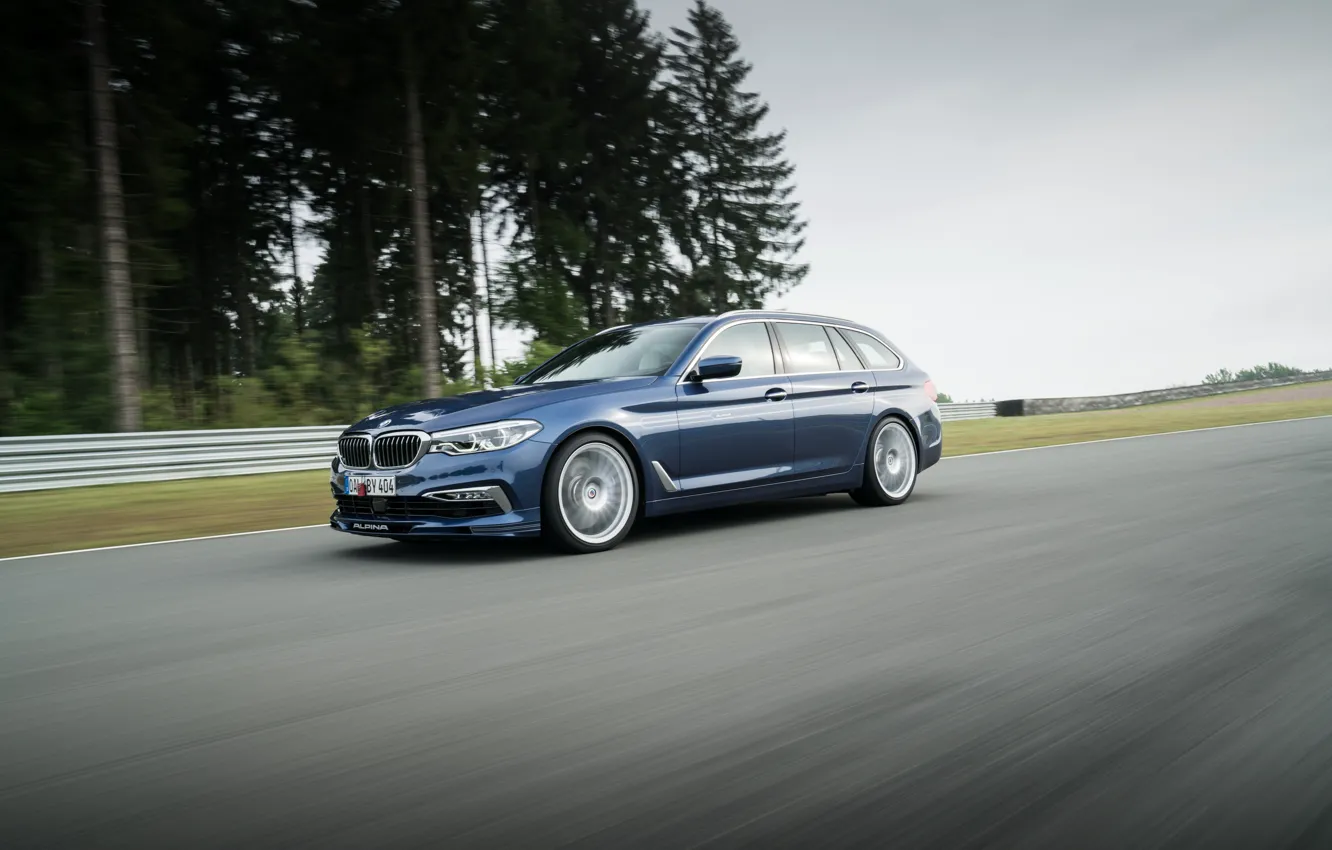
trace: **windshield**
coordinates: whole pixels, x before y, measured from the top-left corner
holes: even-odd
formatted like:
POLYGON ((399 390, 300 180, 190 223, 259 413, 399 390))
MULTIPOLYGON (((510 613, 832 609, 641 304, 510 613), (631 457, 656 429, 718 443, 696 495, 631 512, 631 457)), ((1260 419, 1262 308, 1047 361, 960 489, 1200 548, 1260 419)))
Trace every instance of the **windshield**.
POLYGON ((522 379, 521 385, 559 381, 601 380, 613 378, 661 376, 668 370, 691 340, 697 335, 703 324, 684 324, 654 325, 614 329, 583 340, 566 349, 522 379))

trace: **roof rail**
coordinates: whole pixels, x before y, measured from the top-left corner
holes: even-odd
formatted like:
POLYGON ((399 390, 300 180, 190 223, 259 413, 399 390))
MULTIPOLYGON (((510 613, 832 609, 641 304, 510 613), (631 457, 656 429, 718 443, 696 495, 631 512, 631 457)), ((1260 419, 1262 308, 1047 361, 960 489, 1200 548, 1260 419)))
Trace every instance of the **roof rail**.
POLYGON ((812 318, 823 319, 831 321, 844 322, 849 321, 843 317, 834 316, 823 314, 817 314, 802 311, 798 314, 807 316, 812 318))
MULTIPOLYGON (((794 312, 787 308, 748 308, 732 310, 721 314, 720 317, 758 312, 765 313, 789 313, 794 312)), ((813 313, 802 311, 794 311, 796 315, 802 315, 807 317, 841 322, 847 320, 841 317, 813 313)))

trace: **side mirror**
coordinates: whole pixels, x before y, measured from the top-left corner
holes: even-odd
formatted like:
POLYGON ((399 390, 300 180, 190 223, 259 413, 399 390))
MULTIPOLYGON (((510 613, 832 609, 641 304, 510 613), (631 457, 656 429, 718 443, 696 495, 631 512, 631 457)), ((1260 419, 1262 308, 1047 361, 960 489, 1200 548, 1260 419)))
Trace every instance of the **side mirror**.
POLYGON ((691 380, 697 382, 734 377, 740 374, 743 364, 742 357, 722 355, 703 358, 697 365, 691 376, 691 380))

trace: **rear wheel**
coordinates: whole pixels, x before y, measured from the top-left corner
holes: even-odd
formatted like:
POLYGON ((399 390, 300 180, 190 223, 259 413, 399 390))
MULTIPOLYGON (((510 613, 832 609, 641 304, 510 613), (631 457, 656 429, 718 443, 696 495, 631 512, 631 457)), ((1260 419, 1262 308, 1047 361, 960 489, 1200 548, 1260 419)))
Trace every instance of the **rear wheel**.
POLYGON ((865 460, 862 486, 850 494, 860 504, 868 506, 889 506, 904 503, 914 490, 919 466, 915 441, 908 427, 899 419, 887 418, 877 425, 870 439, 865 460))
POLYGON ((543 485, 542 514, 542 533, 550 543, 562 551, 579 554, 603 551, 616 547, 628 534, 638 513, 638 481, 626 451, 611 437, 598 433, 589 433, 572 438, 558 449, 549 464, 543 485))

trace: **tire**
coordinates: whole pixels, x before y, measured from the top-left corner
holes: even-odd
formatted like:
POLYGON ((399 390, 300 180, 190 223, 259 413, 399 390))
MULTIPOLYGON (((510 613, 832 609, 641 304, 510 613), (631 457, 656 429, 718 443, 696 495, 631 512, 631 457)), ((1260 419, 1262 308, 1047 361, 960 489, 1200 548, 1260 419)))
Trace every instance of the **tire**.
POLYGON ((572 438, 558 448, 548 464, 542 490, 542 532, 548 544, 559 551, 574 554, 585 554, 610 550, 619 545, 629 533, 639 513, 640 485, 632 460, 618 440, 601 433, 589 432, 572 438))
POLYGON ((898 418, 888 417, 878 423, 871 435, 866 451, 862 486, 851 492, 852 498, 861 505, 876 507, 898 505, 908 500, 914 490, 919 472, 919 455, 915 439, 907 425, 898 418))

